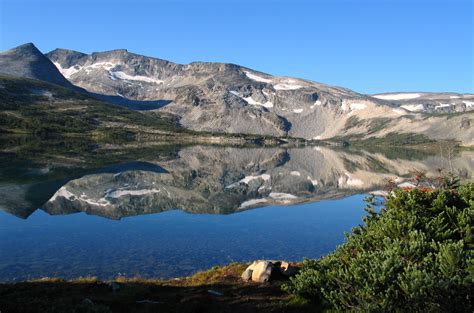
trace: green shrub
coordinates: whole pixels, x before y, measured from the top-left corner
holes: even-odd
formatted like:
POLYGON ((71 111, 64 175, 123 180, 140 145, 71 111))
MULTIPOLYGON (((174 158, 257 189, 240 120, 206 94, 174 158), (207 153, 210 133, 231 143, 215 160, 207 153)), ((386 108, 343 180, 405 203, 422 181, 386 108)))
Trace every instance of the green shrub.
POLYGON ((451 189, 431 189, 427 188, 397 189, 386 199, 385 206, 378 214, 373 210, 373 202, 369 198, 368 214, 364 219, 365 225, 354 228, 344 244, 338 247, 332 254, 317 260, 305 260, 303 270, 282 288, 288 291, 318 301, 333 309, 344 310, 382 312, 390 311, 431 312, 473 312, 472 298, 473 294, 474 266, 472 234, 474 205, 474 184, 470 183, 451 189))

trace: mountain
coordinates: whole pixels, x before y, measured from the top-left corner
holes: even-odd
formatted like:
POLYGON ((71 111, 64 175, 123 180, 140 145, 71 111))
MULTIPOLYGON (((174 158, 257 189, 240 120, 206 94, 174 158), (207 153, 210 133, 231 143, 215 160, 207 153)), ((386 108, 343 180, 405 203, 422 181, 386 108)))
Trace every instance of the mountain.
POLYGON ((388 93, 372 95, 375 98, 388 101, 410 112, 437 113, 449 113, 470 111, 474 110, 474 95, 470 94, 448 93, 428 93, 424 92, 408 93, 388 93))
POLYGON ((277 136, 290 136, 311 139, 348 138, 360 140, 375 137, 397 136, 402 133, 403 139, 408 132, 420 134, 429 139, 456 139, 467 145, 473 145, 472 113, 449 118, 437 113, 464 113, 474 109, 474 95, 446 93, 418 93, 365 95, 343 88, 290 77, 277 77, 234 64, 203 62, 195 62, 188 64, 178 64, 163 60, 131 53, 126 50, 117 50, 93 53, 89 55, 69 50, 57 49, 46 55, 71 82, 92 92, 139 101, 161 100, 163 104, 152 108, 175 115, 184 127, 200 131, 261 134, 277 136))
POLYGON ((47 57, 45 57, 32 43, 28 43, 0 53, 0 74, 40 80, 69 88, 75 88, 58 70, 50 61, 47 57))
POLYGON ((368 140, 375 142, 383 141, 395 144, 415 144, 437 140, 455 140, 465 146, 474 146, 474 94, 435 93, 405 93, 365 95, 341 87, 331 86, 303 79, 274 76, 234 64, 206 62, 195 62, 188 64, 179 64, 164 60, 135 54, 122 49, 89 54, 57 48, 44 56, 30 43, 0 54, 0 64, 4 65, 0 71, 11 75, 37 79, 50 82, 71 88, 84 88, 91 97, 130 108, 144 110, 143 116, 166 116, 187 129, 217 133, 248 134, 284 137, 289 136, 317 140, 331 139, 364 142, 368 140))

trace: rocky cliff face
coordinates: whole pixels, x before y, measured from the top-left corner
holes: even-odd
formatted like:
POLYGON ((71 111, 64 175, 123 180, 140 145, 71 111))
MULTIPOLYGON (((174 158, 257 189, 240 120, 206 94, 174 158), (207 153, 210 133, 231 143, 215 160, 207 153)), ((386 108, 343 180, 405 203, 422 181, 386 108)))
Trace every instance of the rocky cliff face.
POLYGON ((152 108, 175 115, 183 126, 195 130, 219 132, 262 134, 277 136, 291 136, 309 139, 325 139, 337 136, 350 136, 356 134, 361 138, 384 136, 391 132, 407 132, 413 129, 433 139, 458 139, 467 145, 472 144, 473 131, 470 125, 473 115, 467 115, 462 119, 454 121, 440 115, 429 118, 419 113, 441 113, 466 112, 474 109, 474 95, 418 93, 381 94, 373 96, 363 95, 344 88, 331 86, 295 78, 273 76, 233 64, 197 62, 184 65, 130 53, 125 50, 116 50, 88 55, 68 50, 57 49, 46 55, 71 82, 92 92, 136 101, 160 101, 152 108), (449 131, 433 129, 433 125, 445 125, 449 131), (385 120, 380 128, 380 118, 385 120), (355 119, 362 122, 354 125, 355 119))

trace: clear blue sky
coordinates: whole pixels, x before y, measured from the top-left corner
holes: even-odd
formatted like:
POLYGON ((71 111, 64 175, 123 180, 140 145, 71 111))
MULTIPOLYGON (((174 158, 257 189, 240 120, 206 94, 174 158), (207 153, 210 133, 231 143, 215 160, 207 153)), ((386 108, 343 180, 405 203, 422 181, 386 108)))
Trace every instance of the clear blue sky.
POLYGON ((100 1, 0 0, 0 49, 4 50, 28 42, 34 42, 44 53, 58 47, 87 52, 125 48, 132 52, 167 59, 175 62, 210 61, 231 62, 276 75, 294 76, 350 88, 358 92, 369 93, 396 91, 439 91, 474 92, 473 0, 424 0, 282 1, 145 1, 100 1))

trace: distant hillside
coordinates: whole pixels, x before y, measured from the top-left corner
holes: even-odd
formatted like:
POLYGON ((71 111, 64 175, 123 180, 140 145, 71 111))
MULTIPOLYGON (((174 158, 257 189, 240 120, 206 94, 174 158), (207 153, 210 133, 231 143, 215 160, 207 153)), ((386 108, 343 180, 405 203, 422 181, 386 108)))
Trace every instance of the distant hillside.
POLYGON ((72 135, 121 136, 142 130, 162 131, 166 132, 180 130, 173 123, 157 114, 151 115, 144 115, 138 112, 101 102, 91 97, 57 85, 37 80, 0 75, 0 133, 33 133, 39 135, 64 134, 72 135))
POLYGON ((175 115, 184 127, 195 130, 234 133, 244 133, 300 137, 308 139, 321 139, 344 138, 348 140, 361 140, 390 137, 388 142, 407 143, 420 142, 420 138, 440 140, 449 139, 457 140, 466 145, 473 145, 474 129, 470 126, 474 121, 474 95, 449 93, 400 93, 396 94, 364 95, 342 87, 332 86, 296 78, 274 76, 234 64, 206 62, 195 62, 188 64, 177 64, 169 61, 131 53, 124 49, 86 54, 70 50, 56 49, 46 55, 68 79, 76 85, 98 94, 113 96, 126 100, 145 101, 162 101, 148 107, 175 115), (413 135, 419 135, 415 141, 413 135))
POLYGON ((0 53, 0 74, 15 76, 40 80, 56 84, 65 87, 74 88, 74 85, 70 83, 46 57, 31 43, 28 43, 0 53))

